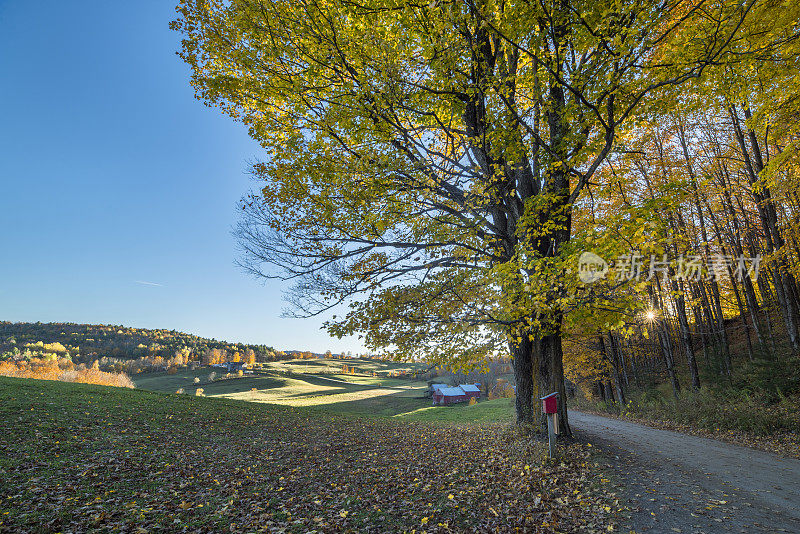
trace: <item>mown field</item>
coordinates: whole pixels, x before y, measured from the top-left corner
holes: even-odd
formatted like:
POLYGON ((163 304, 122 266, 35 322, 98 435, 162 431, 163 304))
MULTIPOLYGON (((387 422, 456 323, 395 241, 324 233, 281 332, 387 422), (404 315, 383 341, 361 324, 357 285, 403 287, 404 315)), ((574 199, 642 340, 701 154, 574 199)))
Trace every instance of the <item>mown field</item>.
POLYGON ((476 406, 461 405, 446 407, 432 407, 430 399, 425 396, 427 382, 410 378, 395 378, 387 376, 393 372, 418 370, 420 365, 368 360, 313 359, 276 362, 261 365, 254 374, 231 378, 221 378, 219 370, 209 367, 201 367, 194 370, 183 368, 173 375, 165 372, 140 374, 133 377, 137 388, 170 393, 183 389, 185 394, 192 395, 201 387, 205 396, 300 407, 310 407, 337 413, 405 418, 410 420, 456 422, 510 422, 513 418, 512 403, 507 399, 483 400, 476 406), (356 369, 359 374, 344 374, 340 372, 343 364, 356 369), (209 375, 214 372, 218 377, 210 382, 209 375))
POLYGON ((215 532, 270 532, 515 531, 605 531, 614 524, 617 508, 613 494, 585 450, 576 444, 564 449, 561 461, 544 461, 542 446, 499 424, 432 424, 399 417, 362 417, 319 409, 77 384, 0 377, 0 415, 5 423, 0 438, 0 531, 215 532))

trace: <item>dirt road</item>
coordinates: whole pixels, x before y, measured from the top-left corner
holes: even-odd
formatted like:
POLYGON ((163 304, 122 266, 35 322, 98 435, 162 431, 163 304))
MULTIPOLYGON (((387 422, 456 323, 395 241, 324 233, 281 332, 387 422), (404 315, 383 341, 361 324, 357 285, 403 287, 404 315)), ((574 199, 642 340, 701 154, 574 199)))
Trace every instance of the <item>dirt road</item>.
POLYGON ((800 533, 800 461, 704 438, 649 427, 625 421, 570 410, 570 424, 577 437, 597 446, 614 469, 623 488, 622 492, 631 510, 631 520, 622 531, 704 533, 729 532, 785 532, 800 533))

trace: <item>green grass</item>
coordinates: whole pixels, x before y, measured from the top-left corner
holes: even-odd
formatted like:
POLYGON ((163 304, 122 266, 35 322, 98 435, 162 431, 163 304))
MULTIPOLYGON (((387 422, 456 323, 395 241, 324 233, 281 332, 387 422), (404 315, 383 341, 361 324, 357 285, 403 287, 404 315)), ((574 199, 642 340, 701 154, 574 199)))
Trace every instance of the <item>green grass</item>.
POLYGON ((541 463, 529 440, 524 447, 507 446, 502 425, 435 425, 388 417, 357 417, 308 408, 79 384, 0 377, 0 416, 5 423, 0 438, 0 532, 68 531, 129 532, 141 531, 250 532, 259 530, 297 532, 373 532, 423 530, 466 531, 478 524, 486 531, 540 530, 545 517, 557 530, 576 531, 604 516, 609 496, 595 492, 585 481, 591 479, 585 451, 570 448, 561 463, 541 463))
POLYGON ((760 395, 730 388, 717 389, 707 387, 697 392, 683 391, 677 404, 664 392, 648 391, 638 394, 634 394, 625 411, 627 415, 647 419, 658 419, 672 421, 676 423, 712 431, 730 431, 750 433, 757 436, 766 436, 778 433, 797 434, 800 430, 799 398, 795 397, 786 397, 777 402, 766 400, 760 395))
POLYGON ((370 377, 349 375, 279 374, 265 374, 247 375, 243 377, 223 378, 208 383, 209 367, 190 372, 180 372, 174 375, 163 373, 153 373, 134 376, 137 388, 173 393, 182 387, 186 395, 195 395, 198 388, 202 388, 205 396, 300 407, 315 407, 341 413, 355 413, 367 415, 390 416, 427 406, 431 400, 424 398, 426 383, 399 379, 382 379, 370 377), (200 383, 194 384, 195 376, 202 378, 200 383))
MULTIPOLYGON (((214 368, 204 367, 195 370, 181 369, 177 374, 149 373, 133 376, 137 388, 172 393, 183 387, 186 395, 195 395, 197 388, 202 388, 205 396, 314 409, 320 411, 361 416, 396 417, 410 421, 433 422, 450 424, 469 423, 507 423, 513 421, 513 404, 509 399, 481 400, 476 406, 460 405, 433 407, 430 399, 426 397, 427 382, 408 378, 389 378, 384 375, 393 370, 414 368, 414 364, 365 360, 316 359, 273 362, 260 366, 255 374, 232 378, 219 378, 212 382, 207 380, 214 368), (340 369, 343 364, 378 374, 341 374, 340 369), (200 383, 194 384, 195 377, 200 378, 200 383)), ((222 374, 216 370, 218 378, 222 374)))
POLYGON ((412 411, 396 415, 396 417, 406 420, 433 422, 455 423, 468 421, 476 423, 493 422, 511 423, 514 419, 513 399, 506 399, 483 400, 474 405, 462 404, 447 406, 428 406, 412 411))
POLYGON ((131 377, 138 389, 144 389, 154 391, 159 391, 173 393, 178 389, 182 387, 190 387, 194 386, 193 381, 196 376, 202 381, 206 381, 212 369, 208 367, 201 367, 195 370, 187 368, 181 368, 175 375, 170 375, 166 372, 146 373, 135 374, 131 377))
MULTIPOLYGON (((138 388, 171 393, 182 387, 187 395, 195 395, 197 388, 203 388, 204 395, 252 402, 311 408, 343 414, 386 417, 399 417, 409 420, 446 423, 499 422, 505 423, 513 421, 513 408, 510 400, 504 399, 490 401, 482 400, 476 406, 460 405, 433 407, 429 398, 425 397, 427 382, 406 379, 344 374, 315 374, 321 364, 330 364, 331 360, 297 360, 282 368, 283 362, 271 364, 268 371, 259 370, 257 374, 208 382, 208 377, 214 368, 204 367, 193 371, 183 370, 173 375, 162 373, 151 373, 134 376, 134 380, 138 388), (295 370, 307 362, 308 373, 295 370), (194 383, 195 376, 202 380, 198 385, 194 383)), ((393 364, 365 360, 376 366, 393 364)))
MULTIPOLYGON (((255 374, 247 374, 242 377, 223 378, 221 370, 210 367, 202 367, 194 370, 180 369, 178 373, 144 373, 133 377, 137 388, 170 393, 183 389, 186 395, 195 395, 198 388, 202 388, 204 396, 289 406, 313 408, 336 413, 387 417, 414 412, 430 406, 430 399, 425 397, 427 383, 409 378, 390 378, 385 374, 400 369, 414 369, 419 365, 356 359, 351 360, 317 359, 273 362, 259 366, 255 374), (369 374, 340 374, 342 364, 362 370, 369 374), (209 382, 209 376, 213 371, 218 378, 209 382)), ((468 417, 462 420, 450 417, 452 422, 466 422, 473 420, 468 417)), ((489 420, 481 416, 480 421, 489 420)))
POLYGON ((398 362, 360 358, 341 359, 337 358, 325 358, 323 359, 306 359, 286 360, 261 364, 265 370, 286 371, 319 374, 339 374, 343 365, 355 369, 362 374, 369 374, 373 372, 385 378, 390 373, 404 371, 408 373, 425 370, 426 366, 422 364, 410 362, 398 362))
MULTIPOLYGON (((357 384, 387 387, 425 387, 427 383, 406 378, 388 377, 389 373, 401 370, 411 371, 424 369, 420 364, 379 361, 364 359, 312 359, 308 360, 290 360, 257 364, 257 370, 260 374, 291 376, 299 375, 301 379, 306 376, 321 376, 325 378, 357 384), (357 369, 360 374, 341 374, 342 365, 357 369), (372 377, 373 372, 377 375, 372 377)), ((179 388, 195 387, 194 379, 199 378, 201 382, 200 387, 208 381, 209 374, 213 372, 218 376, 225 373, 219 369, 207 366, 203 366, 196 369, 182 368, 175 374, 171 375, 165 372, 145 373, 133 376, 137 388, 174 393, 179 388)))

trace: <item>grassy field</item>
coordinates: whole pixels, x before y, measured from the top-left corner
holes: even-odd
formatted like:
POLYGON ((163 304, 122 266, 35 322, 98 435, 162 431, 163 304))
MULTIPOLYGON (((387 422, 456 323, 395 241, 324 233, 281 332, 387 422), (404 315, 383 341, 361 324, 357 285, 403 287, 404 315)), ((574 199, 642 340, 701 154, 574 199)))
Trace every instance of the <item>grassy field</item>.
POLYGON ((387 373, 408 368, 408 364, 370 360, 317 359, 313 360, 295 360, 265 364, 253 375, 209 381, 209 375, 216 370, 206 366, 195 370, 181 369, 175 374, 162 373, 149 373, 133 376, 137 388, 174 394, 181 387, 187 395, 195 395, 198 388, 202 388, 205 396, 298 407, 311 407, 337 413, 401 418, 409 420, 448 422, 509 422, 512 417, 512 407, 508 400, 482 401, 476 406, 459 405, 444 407, 432 407, 430 399, 425 396, 427 382, 408 378, 388 378, 387 373), (349 367, 375 374, 339 374, 343 362, 349 362, 349 367))
POLYGON ((335 358, 326 358, 324 359, 306 359, 286 360, 261 364, 264 368, 279 371, 291 371, 318 374, 329 373, 338 374, 343 366, 355 369, 358 374, 369 374, 374 373, 382 378, 386 378, 391 374, 401 372, 411 373, 424 370, 428 367, 424 364, 411 362, 399 362, 361 358, 349 358, 345 359, 335 358))
POLYGON ((133 532, 164 531, 195 532, 386 532, 415 530, 419 532, 605 531, 615 519, 615 499, 601 483, 585 449, 575 445, 563 450, 562 462, 543 461, 542 446, 498 425, 438 425, 391 417, 356 417, 307 408, 88 385, 0 377, 0 413, 5 425, 0 437, 0 532, 64 531, 133 532))
POLYGON ((460 404, 449 406, 431 406, 429 402, 425 407, 394 416, 406 420, 446 423, 461 423, 465 422, 476 423, 511 423, 514 419, 513 399, 502 398, 491 400, 482 400, 472 406, 465 404, 460 404))

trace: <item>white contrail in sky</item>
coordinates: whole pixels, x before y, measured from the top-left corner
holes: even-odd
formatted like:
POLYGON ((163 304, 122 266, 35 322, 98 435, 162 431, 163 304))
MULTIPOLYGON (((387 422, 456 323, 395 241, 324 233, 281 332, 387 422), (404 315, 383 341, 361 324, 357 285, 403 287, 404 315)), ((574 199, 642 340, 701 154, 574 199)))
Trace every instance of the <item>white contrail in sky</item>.
POLYGON ((137 280, 134 282, 143 285, 160 287, 164 287, 163 286, 162 284, 146 281, 137 280))

